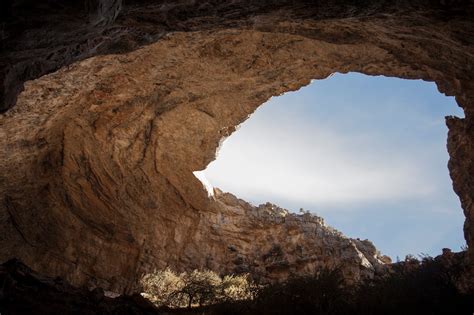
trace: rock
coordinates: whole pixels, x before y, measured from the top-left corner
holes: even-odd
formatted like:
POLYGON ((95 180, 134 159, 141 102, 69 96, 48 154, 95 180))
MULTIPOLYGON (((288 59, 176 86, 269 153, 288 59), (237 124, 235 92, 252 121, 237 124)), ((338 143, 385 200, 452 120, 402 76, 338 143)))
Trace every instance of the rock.
POLYGON ((368 242, 348 239, 324 226, 320 218, 309 216, 297 217, 265 205, 260 210, 233 196, 222 194, 212 200, 192 172, 202 170, 213 160, 220 141, 231 134, 254 110, 272 96, 299 89, 314 79, 322 79, 333 73, 355 71, 367 74, 435 81, 441 93, 455 95, 467 118, 448 118, 449 167, 455 191, 460 197, 466 218, 465 231, 470 257, 474 259, 474 211, 472 107, 474 103, 472 5, 457 1, 451 5, 433 4, 429 1, 368 1, 364 8, 335 1, 322 2, 290 1, 215 1, 206 6, 202 1, 139 1, 99 11, 97 20, 80 2, 52 8, 49 1, 39 15, 40 2, 26 1, 8 8, 12 14, 2 27, 2 50, 0 54, 2 113, 0 120, 0 261, 17 257, 36 270, 53 277, 60 276, 75 285, 101 288, 114 292, 135 292, 137 281, 143 273, 168 266, 178 269, 210 268, 217 271, 250 270, 274 281, 293 273, 305 272, 319 265, 346 261, 345 277, 352 279, 371 275, 383 259, 368 242), (113 52, 125 53, 120 55, 100 55, 113 52))
POLYGON ((122 8, 122 0, 86 0, 85 2, 87 11, 89 16, 90 23, 94 26, 106 26, 112 24, 116 19, 118 15, 122 8))
POLYGON ((97 289, 90 291, 74 287, 57 279, 48 278, 38 274, 17 260, 11 260, 0 266, 0 301, 0 312, 7 315, 10 314, 159 314, 158 310, 150 302, 139 295, 129 296, 121 296, 113 299, 103 296, 103 291, 97 289))
POLYGON ((323 267, 332 268, 340 267, 348 282, 355 282, 368 277, 373 277, 377 271, 384 272, 382 257, 370 241, 360 241, 348 238, 338 231, 324 224, 322 218, 308 213, 297 215, 270 203, 263 204, 255 207, 242 201, 236 202, 236 197, 228 193, 223 193, 215 188, 215 198, 220 210, 208 219, 212 222, 225 218, 219 229, 212 230, 213 238, 221 240, 225 243, 232 242, 231 249, 225 254, 226 258, 220 265, 219 271, 226 273, 234 273, 241 269, 242 265, 246 265, 246 271, 257 277, 262 282, 271 282, 284 280, 290 276, 313 274, 323 267))

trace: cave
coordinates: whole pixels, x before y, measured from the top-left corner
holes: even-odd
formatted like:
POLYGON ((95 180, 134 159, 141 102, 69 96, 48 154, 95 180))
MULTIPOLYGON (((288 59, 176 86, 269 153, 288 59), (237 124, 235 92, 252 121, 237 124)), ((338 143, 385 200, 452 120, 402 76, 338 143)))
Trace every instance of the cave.
MULTIPOLYGON (((302 232, 302 224, 266 223, 231 209, 247 207, 245 202, 234 197, 210 198, 193 172, 202 170, 213 160, 221 139, 228 136, 270 97, 297 90, 315 79, 323 79, 336 72, 354 72, 435 82, 440 92, 455 97, 466 118, 447 117, 448 132, 449 172, 465 215, 464 234, 468 247, 469 265, 474 257, 474 182, 472 109, 474 97, 473 63, 474 59, 473 8, 471 1, 364 1, 364 6, 352 1, 211 1, 124 1, 114 0, 79 1, 59 5, 57 1, 11 1, 5 3, 0 60, 1 89, 0 144, 0 261, 17 258, 42 274, 61 277, 76 286, 99 287, 118 293, 136 293, 138 279, 149 270, 171 266, 177 269, 209 268, 221 272, 234 272, 245 260, 257 262, 258 268, 266 268, 261 253, 274 251, 274 241, 284 252, 286 243, 271 236, 302 232), (247 242, 235 256, 234 242, 247 242), (259 242, 242 241, 241 234, 259 242)), ((304 262, 299 265, 272 266, 275 278, 293 268, 307 268, 304 262)), ((364 272, 358 266, 350 265, 347 271, 357 278, 364 272)), ((472 276, 467 275, 467 286, 472 289, 472 276)))

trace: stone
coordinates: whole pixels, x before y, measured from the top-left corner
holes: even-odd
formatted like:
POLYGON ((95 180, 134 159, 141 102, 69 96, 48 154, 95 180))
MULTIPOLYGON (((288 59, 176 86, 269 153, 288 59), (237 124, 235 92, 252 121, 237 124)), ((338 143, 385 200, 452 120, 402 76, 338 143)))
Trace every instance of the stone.
MULTIPOLYGON (((297 276, 314 274, 322 268, 339 268, 349 283, 353 283, 362 279, 371 278, 384 272, 384 264, 382 256, 371 242, 367 240, 363 241, 348 238, 333 228, 324 224, 322 218, 308 213, 302 214, 294 214, 271 203, 262 204, 256 207, 227 193, 214 189, 214 199, 217 203, 219 211, 207 220, 211 222, 221 221, 218 228, 211 230, 214 238, 219 239, 226 243, 231 242, 229 250, 225 254, 225 259, 217 267, 220 272, 227 274, 245 270, 262 282, 272 282, 285 280, 290 276, 297 276)), ((204 249, 208 244, 203 244, 204 249)))
POLYGON ((54 277, 59 276, 74 284, 119 293, 135 292, 141 274, 169 266, 179 269, 209 268, 220 272, 251 271, 275 282, 293 273, 310 271, 317 266, 345 261, 347 278, 356 280, 363 276, 372 276, 387 261, 368 242, 349 239, 330 231, 318 217, 292 215, 267 205, 255 207, 226 193, 211 199, 193 172, 202 170, 213 160, 220 141, 231 134, 260 105, 273 96, 298 89, 315 79, 323 79, 335 72, 357 72, 436 82, 440 92, 454 96, 465 113, 465 118, 447 117, 449 168, 455 192, 459 195, 466 218, 464 230, 471 262, 474 257, 473 149, 472 113, 474 94, 472 5, 459 1, 444 4, 427 1, 370 1, 362 8, 349 3, 292 1, 226 2, 177 1, 172 3, 139 1, 112 8, 99 23, 92 23, 81 2, 74 2, 76 6, 46 11, 25 28, 19 26, 17 17, 29 16, 37 6, 27 1, 25 7, 12 5, 7 11, 13 12, 3 28, 0 60, 2 113, 0 122, 0 261, 17 257, 37 271, 54 277))
POLYGON ((0 311, 4 314, 138 314, 160 314, 154 305, 140 295, 126 296, 117 296, 113 298, 104 297, 104 292, 99 289, 91 291, 84 288, 77 288, 72 286, 57 279, 46 277, 35 272, 17 260, 10 260, 0 266, 0 281, 2 285, 0 288, 0 311))

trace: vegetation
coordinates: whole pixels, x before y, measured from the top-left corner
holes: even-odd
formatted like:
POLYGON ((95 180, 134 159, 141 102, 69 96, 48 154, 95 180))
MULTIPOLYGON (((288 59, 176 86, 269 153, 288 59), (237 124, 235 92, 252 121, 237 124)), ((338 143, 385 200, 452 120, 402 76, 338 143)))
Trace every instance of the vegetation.
POLYGON ((227 275, 222 278, 213 271, 201 271, 195 270, 191 272, 184 272, 180 274, 175 273, 169 269, 162 271, 156 271, 143 277, 141 282, 144 290, 143 295, 157 305, 173 308, 184 308, 199 307, 213 304, 246 300, 251 300, 255 289, 253 283, 249 281, 249 276, 246 274, 236 276, 234 275, 227 275))
POLYGON ((466 267, 465 262, 449 252, 435 258, 424 256, 419 259, 409 255, 404 261, 392 265, 389 271, 384 276, 375 278, 356 285, 346 285, 340 270, 323 269, 311 276, 290 278, 286 282, 264 286, 256 286, 247 275, 220 277, 211 271, 186 273, 178 275, 168 270, 145 276, 143 282, 146 294, 157 304, 178 308, 189 308, 188 313, 212 314, 346 314, 474 314, 474 295, 460 292, 459 287, 466 267))

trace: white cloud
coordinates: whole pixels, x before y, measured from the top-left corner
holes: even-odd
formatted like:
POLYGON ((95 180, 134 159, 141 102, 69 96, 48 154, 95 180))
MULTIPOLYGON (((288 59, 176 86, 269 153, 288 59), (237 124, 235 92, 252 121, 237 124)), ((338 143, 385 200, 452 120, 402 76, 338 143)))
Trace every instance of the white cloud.
POLYGON ((357 145, 351 144, 351 135, 346 136, 320 129, 316 126, 302 133, 298 130, 290 132, 269 126, 261 126, 257 128, 243 129, 224 142, 218 159, 209 165, 205 172, 210 181, 216 186, 243 196, 256 193, 267 196, 277 196, 284 199, 305 202, 313 202, 320 205, 326 205, 374 202, 399 198, 411 198, 432 193, 436 189, 428 178, 421 176, 415 158, 395 156, 389 152, 384 157, 370 149, 370 139, 359 139, 357 145))
POLYGON ((437 180, 425 174, 430 174, 429 165, 422 160, 429 152, 409 152, 388 142, 383 133, 368 133, 367 130, 344 132, 329 124, 301 120, 297 115, 282 115, 270 108, 263 106, 266 112, 262 113, 260 109, 237 131, 223 143, 217 160, 211 163, 205 171, 206 176, 213 185, 244 198, 259 196, 274 196, 279 199, 325 206, 358 205, 383 201, 404 200, 429 196, 437 191, 437 180))

